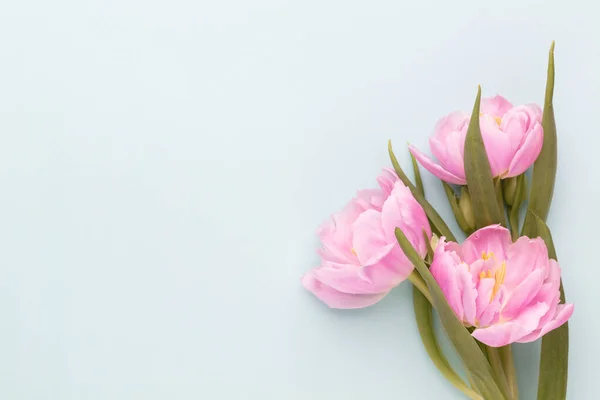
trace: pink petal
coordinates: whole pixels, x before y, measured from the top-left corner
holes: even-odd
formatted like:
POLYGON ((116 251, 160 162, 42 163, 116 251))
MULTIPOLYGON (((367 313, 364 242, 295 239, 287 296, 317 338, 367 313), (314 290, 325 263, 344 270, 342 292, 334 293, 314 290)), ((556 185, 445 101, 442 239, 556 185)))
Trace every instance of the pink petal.
POLYGON ((358 257, 358 261, 361 267, 357 272, 357 277, 369 283, 371 289, 367 289, 367 292, 379 292, 388 290, 400 283, 412 272, 413 266, 402 252, 395 238, 393 242, 388 241, 383 231, 381 218, 382 214, 374 210, 370 210, 363 213, 353 225, 354 232, 353 249, 358 257))
POLYGON ((499 95, 494 96, 496 97, 486 98, 482 99, 480 111, 484 114, 488 114, 492 116, 502 117, 513 107, 511 103, 503 97, 499 95))
POLYGON ((530 302, 534 299, 541 289, 543 284, 546 271, 542 269, 537 269, 532 272, 517 286, 510 292, 507 301, 502 310, 502 318, 512 319, 516 318, 524 307, 528 306, 530 302))
POLYGON ((480 274, 483 272, 487 273, 489 271, 495 272, 495 271, 499 264, 498 260, 490 257, 489 259, 485 260, 481 258, 470 264, 470 272, 472 276, 474 282, 480 281, 480 274))
MULTIPOLYGON (((485 327, 493 324, 497 323, 500 317, 500 312, 505 295, 505 288, 500 287, 498 293, 489 301, 492 294, 492 290, 488 293, 483 294, 483 291, 477 296, 484 296, 480 301, 485 304, 486 298, 489 302, 489 303, 481 312, 478 317, 479 321, 479 326, 485 327)), ((495 279, 485 279, 482 281, 486 281, 490 280, 495 285, 495 279)))
POLYGON ((504 284, 510 292, 515 288, 535 269, 541 269, 548 272, 549 264, 548 253, 544 242, 541 238, 531 239, 527 237, 520 237, 515 243, 510 245, 507 252, 507 269, 504 284))
POLYGON ((471 335, 479 341, 492 347, 501 347, 517 341, 532 332, 536 327, 540 319, 547 312, 548 305, 544 303, 538 303, 523 311, 518 319, 508 322, 500 323, 484 328, 475 330, 471 335))
POLYGON ((549 261, 547 274, 545 278, 545 283, 552 283, 557 291, 559 290, 561 277, 561 269, 559 264, 556 260, 550 259, 549 261))
POLYGON ((312 276, 325 285, 333 289, 344 293, 357 294, 375 294, 388 291, 399 284, 407 276, 401 277, 393 264, 387 264, 379 263, 369 267, 370 276, 366 276, 365 267, 361 267, 357 265, 343 265, 326 262, 322 262, 321 267, 317 268, 312 271, 312 276))
POLYGON ((454 242, 446 242, 446 238, 444 236, 440 237, 436 246, 434 250, 434 259, 439 255, 440 257, 444 254, 451 258, 454 265, 457 265, 463 262, 461 257, 462 251, 458 243, 454 242))
POLYGON ((388 293, 367 294, 351 294, 340 292, 320 282, 309 272, 302 279, 302 283, 304 287, 331 308, 344 309, 350 309, 363 308, 374 304, 380 301, 388 293))
POLYGON ((351 262, 351 257, 352 255, 345 252, 341 252, 338 247, 330 247, 326 245, 322 245, 322 247, 317 250, 317 254, 323 259, 328 261, 344 263, 351 262))
POLYGON ((321 248, 316 252, 325 260, 343 263, 351 263, 356 260, 356 256, 352 254, 351 250, 352 246, 351 244, 352 232, 351 227, 347 225, 344 221, 340 221, 339 214, 334 214, 332 217, 323 223, 317 232, 321 241, 321 248))
POLYGON ((395 232, 395 228, 400 228, 415 248, 424 257, 427 251, 427 245, 423 236, 423 228, 429 237, 431 237, 431 229, 426 215, 423 209, 413 196, 409 188, 405 186, 402 182, 397 181, 392 192, 383 205, 381 215, 381 223, 385 237, 388 243, 397 243, 395 232))
POLYGON ((463 177, 459 177, 455 175, 448 171, 438 164, 434 163, 429 157, 422 153, 414 146, 410 145, 409 148, 410 151, 420 164, 427 170, 434 175, 440 179, 449 183, 461 185, 465 185, 467 180, 463 177))
POLYGON ((340 212, 332 216, 319 227, 317 233, 321 241, 321 248, 317 251, 321 257, 327 260, 343 263, 352 263, 352 260, 356 258, 351 252, 351 226, 347 224, 346 220, 340 217, 340 212))
POLYGON ((478 230, 469 236, 462 244, 463 259, 466 263, 471 264, 477 260, 482 258, 482 254, 490 255, 491 252, 498 263, 507 259, 507 250, 511 242, 511 236, 509 230, 499 225, 491 225, 478 230))
POLYGON ((435 157, 439 160, 440 165, 449 172, 458 177, 465 177, 464 162, 464 146, 466 134, 466 127, 460 131, 450 131, 441 138, 434 136, 429 139, 430 148, 433 155, 435 157))
POLYGON ((502 131, 493 117, 489 115, 483 115, 480 119, 481 132, 489 161, 492 174, 495 177, 502 177, 509 171, 509 167, 514 154, 511 150, 511 145, 508 136, 502 131))
POLYGON ((572 313, 572 305, 559 305, 560 299, 560 268, 558 262, 550 259, 548 275, 545 282, 540 291, 537 295, 534 301, 542 301, 549 305, 549 311, 539 320, 539 328, 530 335, 521 339, 521 341, 531 341, 535 340, 551 330, 561 325, 569 318, 572 313))
POLYGON ((525 107, 527 107, 529 111, 532 116, 532 120, 534 120, 541 123, 543 115, 543 112, 540 106, 534 103, 529 103, 531 104, 526 104, 525 107))
POLYGON ((359 276, 373 285, 384 290, 388 290, 396 286, 406 279, 412 273, 414 266, 404 254, 398 244, 389 244, 391 249, 389 253, 378 262, 370 265, 363 266, 359 271, 359 276))
POLYGON ((500 126, 502 130, 508 137, 511 144, 511 153, 514 155, 523 144, 526 138, 536 124, 541 123, 542 117, 542 112, 539 106, 533 104, 531 105, 523 105, 515 107, 508 112, 503 118, 500 126))
MULTIPOLYGON (((477 288, 477 296, 476 301, 477 313, 476 318, 480 319, 482 314, 487 308, 490 304, 492 300, 492 295, 495 284, 495 279, 491 278, 483 278, 485 279, 480 279, 477 288)), ((486 323, 481 325, 487 325, 486 323)))
POLYGON ((442 240, 438 241, 438 246, 441 244, 446 251, 454 253, 454 255, 458 261, 456 262, 461 262, 462 258, 462 250, 459 243, 453 242, 445 242, 445 238, 446 237, 442 237, 444 240, 442 240))
POLYGON ((514 322, 508 322, 506 323, 498 324, 485 328, 475 329, 472 334, 473 337, 479 341, 491 347, 501 347, 514 342, 529 332, 525 331, 521 326, 514 322))
POLYGON ((554 260, 550 260, 548 275, 541 289, 534 300, 540 302, 545 302, 550 305, 550 308, 544 317, 541 318, 540 322, 540 326, 546 325, 551 320, 555 317, 557 307, 560 302, 560 276, 561 274, 559 264, 554 260))
POLYGON ((512 321, 517 323, 526 330, 530 332, 534 331, 539 325, 540 320, 546 313, 549 308, 548 304, 543 302, 540 302, 529 305, 527 308, 523 309, 517 318, 512 321))
POLYGON ((448 133, 452 132, 461 131, 466 128, 468 124, 471 116, 467 113, 462 111, 456 111, 451 113, 446 116, 439 119, 436 124, 434 130, 434 136, 442 142, 446 142, 445 137, 448 133))
POLYGON ((385 168, 377 178, 377 181, 381 189, 386 196, 390 195, 393 189, 394 185, 399 179, 395 171, 389 168, 385 168))
POLYGON ((463 320, 465 322, 472 326, 474 326, 476 322, 477 309, 476 304, 477 290, 474 284, 467 264, 461 263, 457 268, 457 272, 459 289, 462 293, 462 307, 464 311, 463 320))
POLYGON ((551 321, 546 324, 542 326, 542 328, 533 332, 532 334, 525 336, 517 341, 520 343, 526 343, 534 341, 545 335, 547 333, 561 326, 568 321, 568 319, 572 316, 574 309, 574 304, 562 304, 557 307, 555 317, 551 321))
POLYGON ((528 169, 535 162, 541 151, 543 143, 543 130, 541 124, 537 123, 528 134, 522 146, 516 152, 510 164, 507 177, 512 177, 520 175, 528 169))
POLYGON ((382 227, 381 213, 374 210, 368 210, 361 214, 359 218, 354 223, 352 227, 354 234, 352 244, 350 250, 354 250, 361 265, 368 265, 376 263, 388 254, 392 250, 390 244, 387 240, 382 227))
MULTIPOLYGON (((434 259, 430 269, 433 276, 437 282, 450 306, 452 308, 459 319, 464 320, 464 308, 463 304, 462 291, 460 290, 458 268, 461 262, 454 252, 445 251, 445 245, 438 245, 436 249, 434 259)), ((443 243, 443 238, 441 238, 439 243, 443 243)))
POLYGON ((354 199, 347 204, 342 211, 334 214, 319 227, 317 233, 322 243, 322 248, 319 252, 323 257, 329 260, 344 263, 351 263, 355 258, 351 251, 353 234, 352 225, 361 213, 364 212, 364 207, 354 199))
POLYGON ((382 190, 378 189, 365 189, 357 192, 357 196, 354 201, 365 211, 367 210, 374 209, 380 211, 387 196, 382 190))

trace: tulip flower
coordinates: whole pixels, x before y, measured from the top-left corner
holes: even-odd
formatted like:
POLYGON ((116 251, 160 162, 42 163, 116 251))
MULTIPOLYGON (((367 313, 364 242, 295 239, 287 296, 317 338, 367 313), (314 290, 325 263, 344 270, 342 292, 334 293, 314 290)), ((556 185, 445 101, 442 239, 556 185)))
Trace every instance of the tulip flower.
POLYGON ((480 229, 467 238, 461 245, 441 239, 436 247, 430 271, 440 286, 449 304, 461 321, 468 327, 473 327, 472 337, 492 347, 501 347, 514 342, 525 343, 533 341, 565 323, 573 313, 573 304, 560 304, 560 282, 561 272, 558 262, 549 258, 545 242, 540 238, 521 237, 513 244, 509 231, 497 224, 480 229))
MULTIPOLYGON (((534 104, 514 106, 501 96, 496 97, 483 99, 481 103, 480 129, 488 157, 493 177, 506 178, 520 175, 530 167, 539 155, 543 144, 542 113, 540 107, 534 104)), ((470 118, 470 114, 463 112, 454 112, 439 120, 434 130, 434 134, 429 141, 432 154, 438 159, 438 164, 413 146, 409 146, 410 151, 423 167, 443 181, 454 184, 465 185, 466 181, 464 166, 464 146, 466 134, 470 118)))
POLYGON ((415 199, 410 191, 397 177, 393 170, 386 170, 377 178, 380 188, 360 191, 341 212, 334 215, 317 230, 323 247, 319 251, 321 258, 320 266, 306 273, 302 280, 303 286, 330 307, 343 309, 362 308, 378 302, 393 288, 406 279, 413 270, 413 266, 399 247, 395 235, 395 228, 399 227, 405 232, 412 244, 424 258, 427 252, 427 245, 423 232, 423 228, 431 238, 431 231, 425 212, 415 199))

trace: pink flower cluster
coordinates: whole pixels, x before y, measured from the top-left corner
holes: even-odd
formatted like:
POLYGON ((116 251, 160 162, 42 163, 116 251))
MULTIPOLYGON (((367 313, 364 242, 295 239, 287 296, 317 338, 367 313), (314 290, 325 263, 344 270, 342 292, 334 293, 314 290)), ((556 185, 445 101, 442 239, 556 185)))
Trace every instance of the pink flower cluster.
MULTIPOLYGON (((514 107, 504 98, 500 96, 482 99, 481 105, 480 129, 489 160, 493 177, 507 178, 520 175, 530 167, 538 156, 542 148, 543 140, 543 132, 541 122, 542 112, 538 105, 533 104, 514 107)), ((470 114, 460 111, 452 113, 438 121, 433 135, 429 141, 432 154, 438 159, 439 163, 433 161, 414 146, 408 146, 411 152, 423 167, 440 179, 449 183, 462 185, 466 184, 464 165, 464 144, 470 118, 470 114)))
POLYGON ((392 289, 408 277, 414 267, 401 250, 397 242, 394 231, 397 226, 402 230, 423 257, 427 251, 427 245, 423 233, 423 228, 431 238, 431 230, 423 208, 416 201, 409 190, 397 177, 394 171, 386 169, 377 179, 380 188, 359 191, 356 196, 339 213, 335 214, 319 228, 318 233, 322 246, 320 250, 321 262, 319 267, 307 273, 303 278, 303 286, 332 308, 359 308, 371 305, 379 301, 392 289))
POLYGON ((472 335, 481 342, 493 347, 499 347, 515 342, 524 343, 533 341, 566 322, 573 312, 573 304, 559 304, 561 273, 558 262, 549 258, 545 242, 540 238, 521 237, 512 244, 510 233, 507 229, 500 226, 488 226, 477 231, 467 238, 461 245, 451 242, 446 243, 442 237, 436 248, 430 271, 440 286, 448 302, 458 317, 467 326, 475 328, 472 335))
MULTIPOLYGON (((513 243, 508 229, 495 225, 485 227, 472 234, 461 244, 446 241, 444 237, 434 241, 426 214, 409 189, 397 177, 394 171, 386 169, 377 179, 380 188, 360 191, 339 213, 335 214, 319 228, 318 233, 322 246, 319 252, 321 265, 305 274, 302 280, 304 287, 330 307, 346 309, 366 307, 378 302, 412 273, 414 267, 400 248, 395 235, 395 228, 401 229, 421 257, 425 258, 429 240, 434 248, 430 270, 450 306, 465 326, 473 329, 473 337, 494 348, 517 342, 531 342, 565 323, 573 313, 573 304, 560 304, 560 288, 561 272, 558 262, 549 258, 545 242, 540 238, 521 237, 513 243)), ((482 134, 493 176, 503 178, 520 175, 530 167, 540 153, 543 139, 540 108, 534 105, 513 107, 505 98, 497 97, 482 100, 480 123, 482 134)), ((466 113, 455 112, 442 119, 437 125, 430 141, 432 151, 439 161, 435 163, 411 145, 410 150, 423 166, 442 180, 465 186, 464 143, 470 116, 466 113)))

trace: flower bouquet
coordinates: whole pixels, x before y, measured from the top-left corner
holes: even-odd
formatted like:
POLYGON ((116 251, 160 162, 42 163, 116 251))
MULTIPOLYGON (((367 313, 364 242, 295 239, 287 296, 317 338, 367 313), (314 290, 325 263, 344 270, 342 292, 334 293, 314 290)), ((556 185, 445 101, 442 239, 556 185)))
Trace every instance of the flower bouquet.
POLYGON ((410 180, 397 161, 390 142, 388 148, 393 169, 384 169, 377 179, 379 188, 362 190, 339 212, 335 214, 319 228, 321 264, 302 277, 303 286, 331 308, 349 309, 366 307, 376 303, 406 279, 413 285, 414 314, 424 347, 440 373, 469 399, 514 400, 519 396, 511 345, 542 340, 538 400, 566 399, 568 356, 568 320, 573 312, 573 305, 565 302, 560 269, 550 231, 545 222, 552 200, 557 162, 557 137, 553 108, 554 72, 554 42, 550 50, 543 110, 535 104, 514 106, 502 96, 481 99, 480 87, 471 113, 454 112, 438 120, 429 146, 437 161, 410 145, 415 181, 410 180), (440 179, 458 225, 468 237, 460 244, 446 223, 426 199, 418 164, 440 179), (466 380, 459 375, 441 350, 432 320, 433 310, 438 314, 445 333, 460 357, 466 373, 466 380))

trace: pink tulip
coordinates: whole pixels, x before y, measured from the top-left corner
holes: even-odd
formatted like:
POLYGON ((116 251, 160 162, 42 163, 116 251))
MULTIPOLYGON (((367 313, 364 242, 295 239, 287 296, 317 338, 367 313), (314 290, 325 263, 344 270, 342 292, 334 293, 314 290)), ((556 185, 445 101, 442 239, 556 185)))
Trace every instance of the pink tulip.
POLYGON ((573 313, 573 304, 559 304, 561 271, 558 262, 549 258, 545 242, 540 238, 533 239, 522 237, 512 244, 510 232, 501 226, 495 225, 480 229, 467 238, 462 245, 440 239, 435 251, 430 271, 440 286, 450 306, 466 326, 475 328, 472 334, 477 340, 493 347, 499 347, 515 342, 524 343, 533 341, 565 323, 573 313))
POLYGON ((319 228, 318 233, 323 246, 320 250, 321 262, 320 266, 308 272, 302 279, 304 287, 332 308, 363 308, 378 302, 393 288, 403 281, 411 274, 413 267, 400 248, 395 237, 395 227, 400 228, 423 257, 427 254, 427 248, 423 228, 431 238, 431 231, 425 212, 413 197, 411 192, 397 177, 393 170, 385 170, 378 178, 380 188, 359 191, 357 195, 341 212, 334 215, 319 228))
MULTIPOLYGON (((522 174, 532 165, 541 151, 543 139, 543 130, 541 125, 542 111, 537 105, 533 104, 514 107, 504 98, 500 96, 483 99, 481 105, 480 128, 493 176, 503 178, 513 177, 522 174)), ((464 167, 464 146, 466 134, 470 118, 470 114, 463 112, 454 112, 438 121, 430 141, 431 151, 440 163, 435 162, 412 145, 408 148, 423 167, 443 181, 464 186, 466 182, 464 167)))

